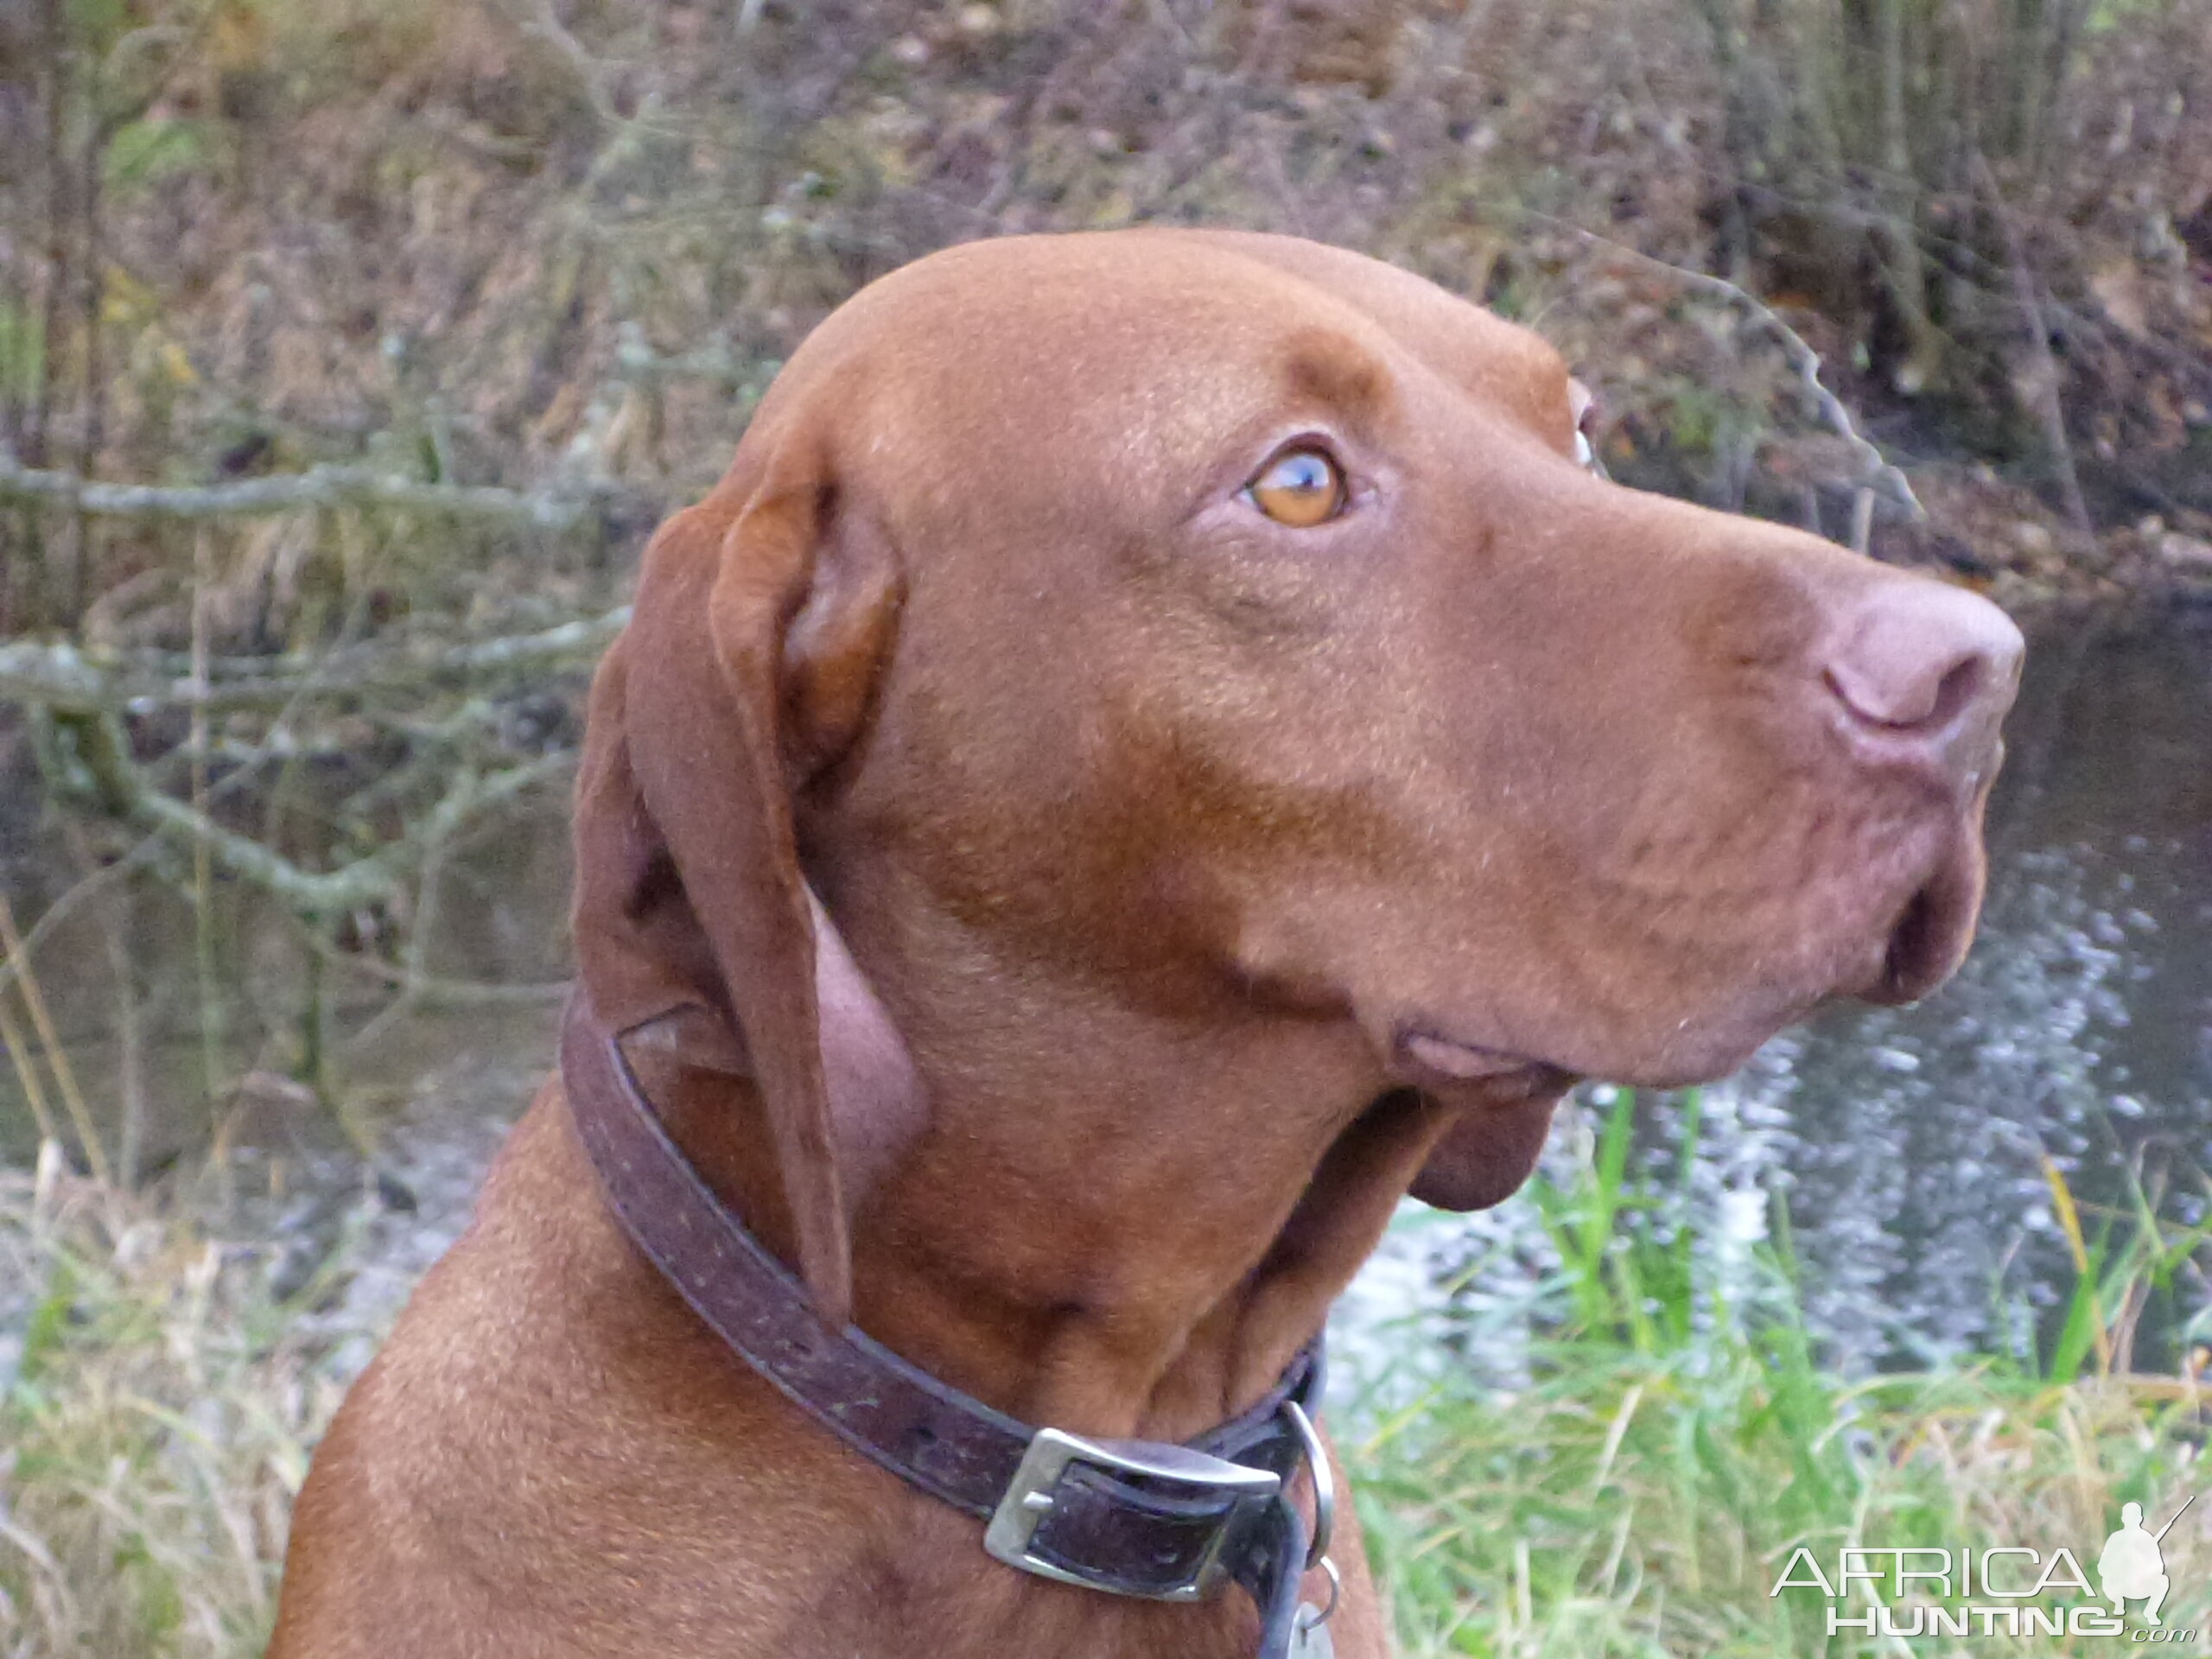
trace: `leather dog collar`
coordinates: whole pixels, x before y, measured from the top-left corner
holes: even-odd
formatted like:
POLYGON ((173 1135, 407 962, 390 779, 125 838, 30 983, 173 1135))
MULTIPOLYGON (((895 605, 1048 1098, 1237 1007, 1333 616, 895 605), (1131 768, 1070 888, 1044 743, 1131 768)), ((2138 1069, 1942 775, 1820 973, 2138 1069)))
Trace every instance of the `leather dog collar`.
POLYGON ((1195 1602, 1233 1580, 1251 1596, 1262 1618, 1261 1659, 1284 1659, 1320 1621, 1298 1602, 1303 1573, 1323 1560, 1330 1517, 1329 1469, 1306 1413, 1321 1395, 1322 1344, 1318 1336, 1257 1405, 1189 1444, 1088 1439, 1025 1424, 938 1381, 851 1327, 834 1331, 818 1319, 803 1286, 720 1201, 670 1137, 614 1034, 601 1027, 579 990, 564 1014, 559 1063, 573 1120, 613 1211, 633 1242, 721 1339, 810 1417, 867 1457, 931 1496, 987 1522, 984 1548, 1008 1565, 1059 1581, 1125 1596, 1195 1602), (1314 1540, 1286 1490, 1302 1462, 1312 1468, 1319 1501, 1314 1540))

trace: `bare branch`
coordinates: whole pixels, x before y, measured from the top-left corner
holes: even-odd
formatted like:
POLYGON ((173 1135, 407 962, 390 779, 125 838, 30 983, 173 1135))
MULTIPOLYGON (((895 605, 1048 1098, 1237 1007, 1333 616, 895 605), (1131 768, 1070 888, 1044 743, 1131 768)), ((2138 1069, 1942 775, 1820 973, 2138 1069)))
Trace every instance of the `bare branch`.
MULTIPOLYGON (((24 939, 24 955, 35 953, 59 927, 86 901, 149 867, 157 867, 168 849, 168 838, 159 830, 144 836, 118 858, 86 874, 47 906, 24 939)), ((14 981, 16 970, 14 963, 0 961, 0 1006, 4 1006, 4 994, 14 981)), ((211 797, 251 775, 240 770, 210 789, 211 797)))
POLYGON ((335 696, 469 683, 588 661, 605 649, 629 619, 627 606, 538 632, 452 645, 422 640, 346 648, 320 658, 219 658, 207 664, 205 680, 194 674, 189 658, 163 653, 104 663, 68 645, 21 642, 0 646, 0 700, 36 705, 65 714, 143 713, 159 707, 200 708, 212 711, 278 707, 302 696, 335 696))
POLYGON ((130 756, 126 738, 114 716, 96 714, 35 721, 42 764, 54 786, 92 801, 112 816, 204 848, 232 877, 255 884, 304 915, 337 914, 389 897, 429 848, 454 834, 467 819, 566 769, 574 757, 562 753, 487 775, 461 773, 438 804, 404 836, 376 852, 325 872, 308 871, 255 840, 225 828, 203 813, 155 788, 130 756))
POLYGON ((1977 151, 1972 160, 1973 172, 2004 239, 2017 304, 2029 338, 2029 350, 2035 370, 2035 415, 2040 423, 2065 511, 2075 530, 2087 534, 2094 533, 2094 525, 2082 491, 2065 422, 2061 372, 2050 347, 2049 329, 2038 293, 2038 285, 2016 221, 1986 158, 1977 151))
POLYGON ((629 123, 616 106, 607 87, 607 68, 585 48, 558 20, 549 0, 530 0, 530 3, 506 9, 518 14, 515 20, 523 33, 545 41, 572 73, 595 114, 612 129, 620 130, 629 123))
POLYGON ((99 483, 67 472, 25 467, 7 453, 0 452, 0 499, 51 502, 86 514, 194 519, 228 515, 266 515, 350 505, 378 505, 562 531, 577 523, 590 505, 590 491, 527 493, 495 486, 431 484, 359 467, 321 465, 306 471, 207 486, 175 486, 99 483))
POLYGON ((1924 518, 1925 511, 1902 471, 1858 429, 1848 409, 1821 381, 1822 360, 1804 339, 1773 309, 1747 290, 1723 278, 1665 261, 1562 219, 1534 212, 1529 215, 1629 260, 1664 273, 1685 285, 1711 293, 1743 309, 1776 337, 1790 361, 1815 411, 1848 444, 1862 462, 1861 485, 1879 488, 1916 518, 1924 518))
MULTIPOLYGON (((563 1001, 573 988, 573 981, 504 982, 462 980, 419 974, 359 953, 338 949, 316 935, 308 937, 310 946, 331 965, 401 994, 396 1003, 412 1009, 534 1007, 563 1001)), ((360 1033, 348 1039, 348 1046, 364 1046, 360 1033)))

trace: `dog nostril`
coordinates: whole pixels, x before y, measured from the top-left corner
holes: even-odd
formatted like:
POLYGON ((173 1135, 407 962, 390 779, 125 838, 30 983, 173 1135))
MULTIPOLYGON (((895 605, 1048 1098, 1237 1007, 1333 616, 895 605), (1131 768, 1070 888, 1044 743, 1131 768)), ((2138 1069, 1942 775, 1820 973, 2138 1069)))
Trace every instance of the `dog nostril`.
POLYGON ((1860 723, 1897 736, 1933 735, 1950 730, 1979 707, 1998 713, 2011 696, 2023 647, 2018 630, 1997 607, 1971 593, 1918 581, 1885 582, 1865 597, 1840 633, 1840 644, 1831 654, 1824 674, 1828 687, 1860 723))
POLYGON ((1962 660, 1944 675, 1937 687, 1934 704, 1923 723, 1939 728, 1949 726, 1977 697, 1990 672, 1987 659, 1976 655, 1962 660))
POLYGON ((1923 729, 1938 730, 1949 727, 1974 699, 1991 675, 1986 660, 1973 656, 1952 665, 1937 678, 1923 675, 1901 687, 1874 684, 1831 671, 1827 677, 1830 687, 1862 722, 1905 734, 1923 729))

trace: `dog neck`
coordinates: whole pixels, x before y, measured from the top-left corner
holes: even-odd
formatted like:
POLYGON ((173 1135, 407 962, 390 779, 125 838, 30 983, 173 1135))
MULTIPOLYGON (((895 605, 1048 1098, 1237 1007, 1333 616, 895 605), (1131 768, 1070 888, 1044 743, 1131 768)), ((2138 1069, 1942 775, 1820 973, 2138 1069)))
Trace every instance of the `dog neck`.
MULTIPOLYGON (((855 942, 910 1048, 930 1095, 927 1126, 861 1199, 854 1219, 855 1323, 870 1336, 952 1385, 1019 1417, 1094 1434, 1184 1440, 1245 1408, 1273 1385, 1378 1238, 1392 1209, 1452 1117, 1410 1090, 1378 1095, 1373 1061, 1349 1021, 1262 1007, 1229 987, 1209 999, 1195 989, 1173 1009, 1131 1007, 1101 996, 1097 985, 1062 983, 938 937, 928 952, 929 973, 869 938, 855 942)), ((723 1198, 773 1249, 787 1253, 791 1230, 750 1083, 690 1055, 641 1046, 632 1057, 676 1136, 723 1198)))
MULTIPOLYGON (((1208 1025, 1203 1046, 1176 1023, 1132 1016, 1097 1046, 1086 1033, 1049 1020, 1052 1052, 995 1055, 934 1102, 932 1131, 864 1222, 858 1241, 861 1319, 880 1322, 899 1352, 933 1349, 931 1369, 1032 1421, 1079 1425, 1095 1433, 1179 1440, 1249 1406, 1322 1325, 1330 1305, 1370 1251, 1441 1126, 1416 1096, 1376 1097, 1340 1033, 1311 1024, 1208 1025)), ((931 1056, 932 1077, 947 1077, 943 1056, 931 1056)))

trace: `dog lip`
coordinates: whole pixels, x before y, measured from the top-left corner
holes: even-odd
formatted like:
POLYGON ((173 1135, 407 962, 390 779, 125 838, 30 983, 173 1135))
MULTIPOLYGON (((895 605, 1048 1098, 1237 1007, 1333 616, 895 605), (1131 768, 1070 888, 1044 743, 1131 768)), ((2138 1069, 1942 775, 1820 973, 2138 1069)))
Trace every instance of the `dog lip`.
POLYGON ((1416 1084, 1448 1086, 1524 1078, 1533 1085, 1564 1072, 1551 1063, 1440 1035, 1428 1028, 1411 1027, 1401 1032, 1396 1045, 1400 1059, 1416 1084))
POLYGON ((1402 1038, 1402 1046, 1407 1057, 1429 1069, 1463 1080, 1494 1075, 1500 1071, 1516 1069, 1527 1063, 1516 1057, 1495 1050, 1446 1039, 1424 1031, 1410 1031, 1402 1038))

